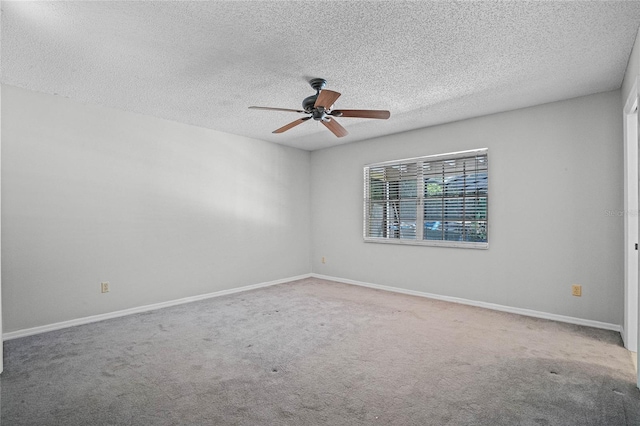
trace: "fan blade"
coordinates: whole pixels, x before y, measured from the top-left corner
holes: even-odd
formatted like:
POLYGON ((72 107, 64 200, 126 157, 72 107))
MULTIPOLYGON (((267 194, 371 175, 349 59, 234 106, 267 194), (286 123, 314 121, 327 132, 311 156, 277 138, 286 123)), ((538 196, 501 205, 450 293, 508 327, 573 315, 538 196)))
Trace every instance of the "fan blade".
POLYGON ((348 135, 348 133, 345 128, 338 123, 334 118, 330 118, 328 121, 322 120, 322 124, 326 126, 334 135, 338 137, 342 137, 348 135))
POLYGON ((329 90, 321 90, 318 96, 314 105, 316 108, 321 106, 328 110, 341 95, 340 93, 329 90))
POLYGON ((279 111, 294 112, 303 113, 307 113, 307 112, 303 110, 299 110, 280 108, 266 107, 254 106, 250 106, 249 109, 255 109, 266 110, 279 111))
POLYGON ((339 117, 350 117, 363 118, 384 119, 388 119, 390 116, 390 112, 385 110, 333 110, 330 115, 333 115, 339 117))
POLYGON ((306 117, 294 121, 272 132, 273 133, 282 133, 306 121, 312 118, 313 117, 306 117))

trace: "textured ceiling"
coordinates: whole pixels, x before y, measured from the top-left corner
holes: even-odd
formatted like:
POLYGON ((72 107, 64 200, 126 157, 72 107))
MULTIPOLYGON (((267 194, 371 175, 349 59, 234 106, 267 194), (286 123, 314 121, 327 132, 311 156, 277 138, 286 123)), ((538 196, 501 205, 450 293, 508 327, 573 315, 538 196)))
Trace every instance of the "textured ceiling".
POLYGON ((12 2, 2 1, 2 83, 97 104, 311 150, 422 127, 619 88, 640 22, 640 2, 355 2, 349 1, 275 2, 12 2), (313 119, 278 136, 271 131, 300 117, 295 113, 248 110, 250 105, 300 109, 304 97, 315 94, 306 81, 314 76, 328 79, 328 89, 343 93, 335 108, 390 109, 390 120, 338 119, 351 134, 339 140, 313 119))

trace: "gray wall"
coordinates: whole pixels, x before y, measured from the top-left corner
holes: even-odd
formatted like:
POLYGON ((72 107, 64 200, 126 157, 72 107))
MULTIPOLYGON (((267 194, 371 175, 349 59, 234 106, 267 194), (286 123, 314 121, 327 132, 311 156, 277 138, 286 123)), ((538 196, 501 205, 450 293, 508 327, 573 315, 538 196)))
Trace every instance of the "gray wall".
POLYGON ((332 276, 618 324, 622 323, 622 254, 623 218, 615 213, 622 210, 622 138, 620 90, 428 128, 309 153, 277 145, 131 113, 84 105, 63 98, 2 86, 2 260, 4 333, 16 330, 313 272, 332 276), (477 148, 490 148, 490 250, 476 250, 375 244, 362 242, 362 166, 367 163, 477 148), (571 283, 583 284, 583 298, 569 295, 571 283), (112 292, 100 295, 99 282, 109 280, 112 292))
POLYGON ((314 273, 419 291, 480 301, 617 324, 622 323, 623 301, 623 218, 616 213, 623 211, 623 153, 620 91, 613 91, 399 134, 313 152, 311 156, 312 266, 314 273), (489 147, 490 217, 489 250, 481 250, 364 243, 362 237, 363 166, 368 163, 465 150, 489 147), (571 297, 571 285, 575 283, 583 285, 583 297, 571 297))
POLYGON ((638 32, 636 39, 629 58, 625 74, 623 80, 621 89, 622 93, 621 99, 622 97, 623 106, 629 96, 629 94, 637 77, 640 73, 640 32, 638 32))
POLYGON ((85 105, 64 98, 2 86, 2 307, 6 332, 308 273, 310 269, 309 152, 122 111, 85 105), (110 281, 111 292, 100 294, 100 281, 110 281))

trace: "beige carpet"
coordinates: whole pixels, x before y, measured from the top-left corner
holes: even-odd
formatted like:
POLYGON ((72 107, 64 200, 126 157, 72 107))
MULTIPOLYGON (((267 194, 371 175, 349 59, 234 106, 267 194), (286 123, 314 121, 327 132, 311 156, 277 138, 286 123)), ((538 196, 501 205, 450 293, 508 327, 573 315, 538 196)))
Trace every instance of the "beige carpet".
POLYGON ((640 393, 635 386, 633 365, 617 333, 312 279, 304 280, 6 342, 1 401, 2 425, 467 425, 640 425, 640 393))

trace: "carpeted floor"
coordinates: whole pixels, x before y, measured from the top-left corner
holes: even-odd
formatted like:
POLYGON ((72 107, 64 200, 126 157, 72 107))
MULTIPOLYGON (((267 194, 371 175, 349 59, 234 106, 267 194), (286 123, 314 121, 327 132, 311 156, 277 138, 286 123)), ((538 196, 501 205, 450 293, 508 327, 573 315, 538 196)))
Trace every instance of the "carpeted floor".
POLYGON ((635 386, 633 365, 617 333, 313 279, 299 281, 5 342, 5 370, 1 378, 1 425, 377 425, 640 425, 640 392, 635 386))

